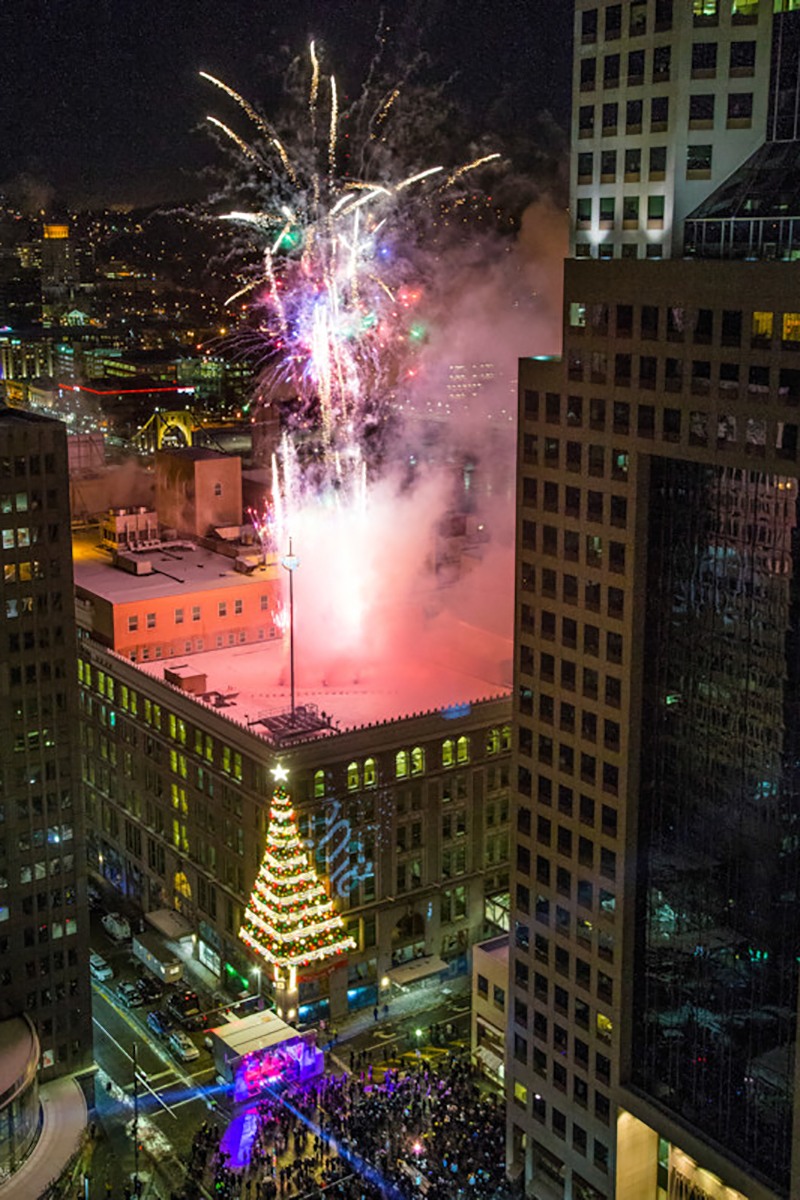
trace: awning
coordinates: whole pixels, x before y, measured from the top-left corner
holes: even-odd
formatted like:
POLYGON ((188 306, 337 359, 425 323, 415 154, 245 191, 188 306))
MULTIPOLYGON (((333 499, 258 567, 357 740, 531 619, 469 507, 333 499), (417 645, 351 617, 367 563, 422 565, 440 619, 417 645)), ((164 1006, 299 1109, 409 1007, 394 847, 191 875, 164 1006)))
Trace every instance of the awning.
POLYGON ((504 1060, 485 1046, 478 1046, 475 1051, 475 1057, 483 1063, 489 1071, 496 1076, 502 1078, 504 1071, 504 1060))
POLYGON ((193 931, 192 925, 178 911, 167 909, 153 911, 145 915, 146 921, 165 937, 179 941, 192 935, 193 931))
POLYGON ((391 968, 387 973, 389 980, 401 987, 447 970, 448 966, 446 962, 436 955, 429 955, 410 960, 396 967, 391 968))

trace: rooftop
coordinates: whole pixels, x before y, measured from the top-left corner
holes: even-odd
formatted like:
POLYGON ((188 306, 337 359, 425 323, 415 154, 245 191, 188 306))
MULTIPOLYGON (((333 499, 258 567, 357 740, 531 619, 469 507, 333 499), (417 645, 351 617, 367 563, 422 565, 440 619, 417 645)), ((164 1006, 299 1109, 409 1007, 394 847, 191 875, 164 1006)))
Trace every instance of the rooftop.
MULTIPOLYGON (((235 570, 235 558, 203 548, 183 539, 158 549, 143 550, 136 557, 152 564, 153 574, 135 575, 114 566, 110 553, 101 546, 97 529, 77 532, 73 537, 73 558, 75 586, 113 604, 134 603, 141 601, 238 586, 243 589, 274 580, 278 567, 273 563, 255 567, 249 574, 235 570)), ((257 546, 247 548, 256 560, 259 553, 257 546)))
POLYGON ((181 667, 207 676, 205 700, 186 693, 187 699, 203 704, 244 725, 269 744, 284 744, 436 711, 447 721, 467 714, 472 704, 510 694, 513 662, 511 640, 449 618, 452 629, 450 638, 438 620, 421 630, 416 655, 398 654, 392 661, 366 660, 348 670, 343 666, 329 678, 304 659, 302 639, 296 638, 296 707, 306 710, 299 717, 298 737, 293 738, 285 720, 277 723, 272 719, 291 710, 287 647, 278 642, 242 645, 136 664, 138 669, 162 681, 167 670, 180 672, 181 667), (319 718, 314 729, 314 711, 319 718))

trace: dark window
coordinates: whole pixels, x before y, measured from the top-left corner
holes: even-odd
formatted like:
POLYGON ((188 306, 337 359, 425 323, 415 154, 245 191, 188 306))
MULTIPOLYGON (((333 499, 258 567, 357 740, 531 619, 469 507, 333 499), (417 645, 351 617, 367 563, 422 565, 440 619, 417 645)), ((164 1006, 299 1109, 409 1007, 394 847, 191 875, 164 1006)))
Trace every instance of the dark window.
POLYGON ((669 97, 654 97, 651 102, 651 131, 655 132, 666 129, 669 121, 669 97))
POLYGON ((699 42, 693 44, 692 49, 691 69, 693 78, 709 78, 715 76, 717 61, 717 42, 699 42))
POLYGON ((628 53, 627 80, 628 86, 635 86, 643 84, 644 80, 645 62, 645 54, 643 50, 637 50, 628 53))

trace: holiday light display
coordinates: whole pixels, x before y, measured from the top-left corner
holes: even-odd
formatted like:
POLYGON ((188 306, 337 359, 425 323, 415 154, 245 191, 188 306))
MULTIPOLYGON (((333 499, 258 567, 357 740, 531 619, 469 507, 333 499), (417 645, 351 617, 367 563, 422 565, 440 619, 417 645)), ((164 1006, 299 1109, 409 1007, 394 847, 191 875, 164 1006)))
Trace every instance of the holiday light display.
POLYGON ((285 784, 287 773, 279 766, 273 772, 275 780, 270 811, 266 846, 261 866, 238 936, 248 947, 281 972, 295 973, 297 968, 356 948, 353 939, 345 933, 342 919, 334 910, 333 905, 309 860, 298 830, 289 792, 285 784))

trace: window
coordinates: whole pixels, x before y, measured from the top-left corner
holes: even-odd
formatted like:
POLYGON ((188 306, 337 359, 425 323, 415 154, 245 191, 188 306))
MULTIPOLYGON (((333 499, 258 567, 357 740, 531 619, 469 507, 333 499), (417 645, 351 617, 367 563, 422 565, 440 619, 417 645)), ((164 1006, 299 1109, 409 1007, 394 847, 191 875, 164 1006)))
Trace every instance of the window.
POLYGON ((653 52, 653 67, 652 80, 654 83, 670 81, 670 74, 671 48, 668 44, 663 46, 656 46, 653 52))
POLYGON ((605 55, 603 67, 603 82, 605 88, 610 88, 617 87, 619 83, 620 71, 620 58, 619 54, 605 55))
POLYGON ((593 178, 593 154, 590 152, 583 152, 578 154, 578 166, 577 171, 579 183, 591 183, 593 178))
POLYGON ((242 599, 234 599, 234 615, 241 615, 243 612, 243 603, 242 599))
POLYGON ((192 622, 199 622, 201 618, 201 611, 200 606, 192 606, 192 622))
POLYGON ((755 67, 756 49, 756 41, 732 41, 730 49, 729 72, 732 77, 745 77, 753 75, 755 67))
POLYGON ((689 128, 708 128, 713 127, 715 102, 715 97, 713 93, 707 94, 691 95, 689 99, 689 128))
POLYGON ((583 105, 579 107, 579 136, 584 137, 591 137, 594 129, 594 105, 583 105))
POLYGON ((665 196, 651 195, 648 198, 647 216, 648 224, 652 227, 660 227, 663 222, 665 210, 665 196))
POLYGON ((582 59, 580 65, 580 91, 593 91, 595 87, 596 71, 596 58, 582 59))
POLYGON ((218 601, 218 616, 222 618, 227 616, 227 601, 218 601))
POLYGON ((154 629, 156 626, 156 613, 148 613, 146 616, 146 625, 148 629, 154 629))
POLYGON ((132 615, 128 617, 128 632, 136 632, 138 629, 138 615, 132 615))
POLYGON ((184 621, 184 608, 176 608, 174 611, 174 621, 176 625, 181 625, 184 621))
POLYGON ((407 750, 401 750, 396 753, 395 764, 395 772, 396 778, 404 778, 408 776, 409 772, 409 756, 407 750))
POLYGON ((442 744, 442 753, 441 758, 443 767, 448 767, 454 765, 455 759, 454 753, 455 745, 452 739, 446 739, 442 744))
POLYGON ((377 782, 376 765, 376 760, 370 757, 364 761, 363 772, 363 782, 365 788, 375 787, 377 782))
POLYGON ((216 498, 222 495, 222 486, 221 482, 215 482, 214 487, 214 494, 216 498))
POLYGON ((687 150, 686 172, 688 179, 710 177, 712 168, 712 147, 709 143, 700 145, 688 145, 687 150))
POLYGON ((665 146, 656 146, 650 148, 649 157, 649 177, 651 181, 657 181, 664 178, 666 172, 667 150, 665 146))
POLYGON ((669 120, 669 97, 654 97, 651 102, 651 132, 659 132, 667 129, 669 120))
POLYGON ((616 131, 618 120, 618 104, 615 102, 602 105, 602 130, 604 135, 610 135, 616 131))
POLYGON ((751 126, 753 111, 753 93, 730 93, 728 97, 727 116, 727 128, 746 128, 751 126))
POLYGON ((641 149, 630 149, 625 151, 625 177, 626 181, 633 181, 639 178, 641 169, 641 149))
POLYGON ((628 86, 637 86, 643 84, 644 80, 645 62, 645 55, 643 50, 637 50, 629 53, 628 57, 627 80, 628 86))
POLYGON ((712 78, 716 75, 717 55, 717 42, 699 42, 692 45, 691 73, 692 78, 712 78))
POLYGON ((606 40, 614 40, 620 37, 622 29, 622 5, 618 3, 609 5, 606 10, 605 17, 605 34, 606 40))
POLYGON ((626 133, 632 133, 641 132, 643 117, 643 101, 638 100, 631 100, 626 102, 626 133))
POLYGON ((347 786, 349 791, 356 790, 360 787, 360 774, 358 762, 352 762, 348 765, 347 772, 347 786))

